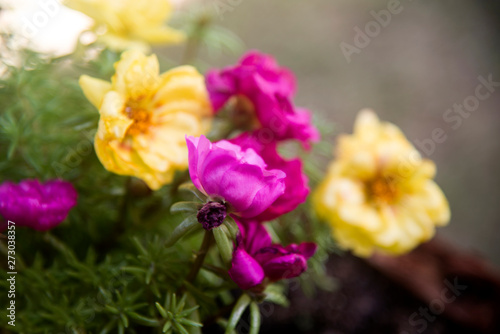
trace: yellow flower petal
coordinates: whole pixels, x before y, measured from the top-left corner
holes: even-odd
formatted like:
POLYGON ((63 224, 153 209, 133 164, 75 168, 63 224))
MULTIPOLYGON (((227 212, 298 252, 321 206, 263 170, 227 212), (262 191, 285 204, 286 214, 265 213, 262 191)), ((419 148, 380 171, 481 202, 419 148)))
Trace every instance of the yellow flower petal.
POLYGON ((111 90, 111 83, 100 79, 91 77, 86 75, 82 75, 79 80, 79 83, 86 97, 95 107, 99 109, 105 94, 111 90))
POLYGON ((173 111, 175 112, 180 110, 196 114, 200 116, 208 116, 212 114, 211 106, 208 99, 208 93, 205 86, 205 79, 193 66, 181 66, 165 72, 161 76, 161 86, 154 97, 153 102, 162 106, 158 111, 162 113, 173 111), (178 105, 182 102, 182 106, 178 105))
POLYGON ((152 55, 147 57, 142 53, 137 50, 131 50, 123 53, 120 61, 115 64, 116 73, 112 79, 113 88, 119 92, 129 97, 130 101, 139 105, 147 103, 152 95, 156 92, 160 84, 159 65, 156 55, 152 55))
POLYGON ((152 44, 176 44, 182 42, 186 39, 186 35, 182 32, 178 30, 168 27, 148 27, 140 30, 136 32, 137 39, 142 39, 152 44))
POLYGON ((373 110, 367 109, 362 109, 359 113, 356 119, 354 127, 354 135, 362 140, 369 142, 375 139, 379 136, 380 126, 380 122, 378 117, 373 110))
POLYGON ((101 34, 104 27, 104 33, 98 40, 114 50, 120 51, 128 49, 134 49, 138 48, 142 51, 146 52, 150 49, 148 43, 159 44, 171 44, 178 43, 184 40, 184 34, 163 24, 168 20, 172 12, 172 6, 169 0, 66 0, 65 5, 86 14, 94 20, 94 25, 93 30, 101 34))
MULTIPOLYGON (((98 158, 106 169, 117 174, 134 176, 145 181, 151 189, 155 190, 172 181, 175 172, 187 169, 188 163, 188 155, 185 136, 199 136, 208 132, 211 122, 212 112, 203 77, 193 67, 185 66, 173 69, 160 76, 156 55, 148 57, 136 50, 123 53, 120 61, 115 64, 116 72, 99 105, 100 118, 95 140, 95 148, 98 158)), ((96 100, 95 96, 102 91, 101 82, 86 78, 81 81, 89 93, 88 97, 96 100)))
POLYGON ((98 125, 103 126, 107 135, 116 139, 121 140, 124 138, 129 127, 133 124, 133 120, 127 117, 124 112, 126 101, 125 97, 115 91, 109 91, 104 97, 100 110, 101 120, 103 122, 98 125))
POLYGON ((435 174, 435 165, 430 161, 422 158, 418 152, 406 138, 399 128, 392 124, 381 122, 372 110, 363 110, 357 117, 352 135, 341 135, 336 151, 336 159, 330 166, 326 177, 315 192, 313 198, 314 207, 319 216, 331 225, 333 234, 340 246, 351 250, 359 256, 370 256, 375 250, 397 255, 411 250, 420 243, 430 239, 435 234, 435 226, 445 225, 450 219, 449 207, 445 197, 441 190, 432 180, 435 174))

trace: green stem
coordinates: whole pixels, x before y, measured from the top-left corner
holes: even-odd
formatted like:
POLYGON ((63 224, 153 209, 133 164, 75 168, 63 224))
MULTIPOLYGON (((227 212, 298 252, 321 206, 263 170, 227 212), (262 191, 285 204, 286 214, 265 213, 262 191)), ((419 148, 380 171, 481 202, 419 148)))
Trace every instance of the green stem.
POLYGON ((182 64, 191 64, 195 61, 198 54, 201 42, 203 38, 204 31, 210 23, 210 19, 206 16, 202 15, 197 21, 192 31, 189 36, 184 53, 182 59, 182 64))
POLYGON ((202 266, 207 253, 208 253, 209 249, 211 245, 213 236, 211 231, 206 231, 199 251, 191 269, 186 278, 186 281, 190 283, 194 282, 202 266))
POLYGON ((124 184, 124 193, 121 199, 121 204, 120 202, 119 207, 116 221, 115 221, 111 231, 109 237, 104 238, 97 244, 97 248, 100 252, 105 253, 111 249, 117 242, 119 238, 126 230, 126 226, 127 216, 129 211, 130 199, 131 195, 130 190, 130 186, 132 179, 131 177, 126 177, 124 184))
POLYGON ((115 236, 121 235, 126 229, 126 224, 125 224, 128 212, 129 201, 130 197, 130 191, 131 177, 126 177, 125 183, 124 186, 124 193, 121 204, 116 223, 114 232, 115 236))
POLYGON ((221 318, 227 318, 228 316, 234 308, 238 300, 236 299, 230 304, 222 307, 214 314, 207 318, 203 321, 204 325, 204 326, 208 327, 210 325, 214 323, 216 323, 217 319, 221 318))
POLYGON ((77 262, 77 258, 73 251, 60 240, 49 232, 45 232, 43 235, 43 240, 50 244, 53 247, 63 254, 70 263, 74 263, 77 262))

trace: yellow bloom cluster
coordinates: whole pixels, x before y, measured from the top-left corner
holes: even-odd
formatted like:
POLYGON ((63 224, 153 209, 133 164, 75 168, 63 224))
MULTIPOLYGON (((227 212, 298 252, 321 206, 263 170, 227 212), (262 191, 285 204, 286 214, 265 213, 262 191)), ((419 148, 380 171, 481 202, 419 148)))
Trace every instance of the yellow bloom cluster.
POLYGON ((183 66, 172 69, 160 75, 158 61, 155 55, 147 57, 140 52, 131 50, 123 53, 120 61, 115 64, 116 73, 109 82, 87 76, 80 77, 80 85, 90 102, 99 109, 100 119, 95 139, 95 147, 98 158, 107 170, 118 174, 135 176, 145 181, 151 189, 155 190, 172 180, 175 171, 187 169, 188 157, 185 135, 199 136, 209 129, 212 111, 204 81, 204 77, 191 66, 183 66))
POLYGON ((149 44, 169 44, 178 43, 184 40, 185 35, 181 32, 164 25, 165 21, 169 20, 172 10, 172 6, 169 0, 65 0, 64 4, 69 7, 85 14, 94 20, 94 30, 98 32, 103 29, 105 30, 104 34, 98 38, 100 41, 107 45, 110 49, 118 51, 134 48, 146 52, 150 49, 149 44))
POLYGON ((353 134, 340 136, 335 160, 330 166, 326 177, 314 194, 313 201, 316 211, 321 218, 329 222, 334 237, 341 247, 352 250, 358 256, 370 256, 375 250, 390 254, 399 254, 407 252, 434 235, 436 225, 446 225, 450 218, 449 207, 445 196, 433 180, 435 173, 435 165, 431 161, 421 158, 420 154, 405 137, 398 127, 389 123, 381 123, 375 113, 369 110, 362 110, 357 118, 353 134))

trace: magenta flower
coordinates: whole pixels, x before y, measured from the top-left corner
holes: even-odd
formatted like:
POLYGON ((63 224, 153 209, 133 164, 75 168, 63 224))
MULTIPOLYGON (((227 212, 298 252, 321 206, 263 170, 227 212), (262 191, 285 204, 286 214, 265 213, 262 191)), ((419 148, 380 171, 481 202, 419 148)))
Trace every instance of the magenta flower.
POLYGON ((263 225, 255 221, 248 221, 243 224, 237 221, 241 233, 239 237, 233 253, 232 266, 228 273, 234 282, 242 289, 246 290, 263 283, 265 278, 271 281, 276 281, 296 277, 303 273, 307 268, 307 259, 313 256, 317 249, 317 245, 313 243, 302 243, 299 245, 293 244, 286 247, 272 243, 270 236, 263 225))
POLYGON ((263 222, 271 220, 276 218, 295 209, 300 204, 304 202, 310 190, 308 186, 308 178, 303 172, 301 159, 287 160, 283 159, 277 152, 276 142, 264 146, 258 139, 258 134, 251 135, 247 133, 243 134, 228 141, 239 146, 243 149, 252 149, 261 156, 269 169, 274 169, 283 171, 287 176, 284 180, 285 186, 285 192, 275 200, 272 205, 263 212, 252 219, 263 222))
POLYGON ((77 202, 77 193, 71 183, 60 180, 52 180, 42 184, 37 180, 23 180, 18 184, 8 181, 0 185, 0 215, 6 220, 10 220, 15 222, 16 226, 26 226, 38 230, 48 230, 56 226, 66 218, 71 208, 75 206, 77 202))
POLYGON ((272 57, 255 51, 251 51, 242 57, 237 65, 219 70, 210 70, 206 76, 207 87, 214 110, 218 111, 229 101, 235 102, 236 114, 254 114, 254 121, 244 120, 254 130, 259 128, 264 129, 264 134, 268 142, 290 139, 296 139, 302 142, 305 147, 309 147, 310 143, 319 140, 319 134, 316 128, 311 125, 310 112, 304 109, 295 108, 291 101, 295 91, 295 79, 293 73, 287 69, 280 67, 272 57))
POLYGON ((261 157, 251 148, 243 149, 239 146, 223 140, 212 144, 205 136, 200 137, 186 137, 189 156, 189 171, 193 184, 203 193, 208 196, 210 201, 198 216, 204 226, 212 228, 220 225, 226 214, 225 210, 230 213, 239 217, 248 218, 254 217, 260 214, 270 206, 280 196, 284 193, 285 187, 284 183, 285 173, 275 169, 268 169, 261 157), (217 220, 211 223, 202 219, 217 220), (214 202, 222 205, 216 205, 214 202))

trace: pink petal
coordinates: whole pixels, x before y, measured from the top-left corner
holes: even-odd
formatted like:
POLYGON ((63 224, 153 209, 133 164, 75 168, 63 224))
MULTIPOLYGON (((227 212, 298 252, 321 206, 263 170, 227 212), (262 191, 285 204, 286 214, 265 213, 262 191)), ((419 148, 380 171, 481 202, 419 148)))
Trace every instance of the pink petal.
POLYGON ((308 259, 314 255, 317 250, 317 244, 310 242, 304 242, 306 243, 302 243, 298 246, 298 250, 299 254, 303 255, 306 259, 308 259))
POLYGON ((191 137, 186 138, 189 154, 189 170, 192 181, 198 189, 214 199, 219 198, 226 201, 234 214, 244 218, 250 218, 266 210, 285 190, 284 179, 286 175, 283 171, 276 169, 269 170, 261 156, 251 147, 243 149, 238 145, 228 141, 223 140, 213 144, 203 136, 198 139, 191 137))
POLYGON ((75 206, 77 202, 77 193, 73 186, 68 182, 60 180, 53 180, 42 184, 37 180, 23 180, 17 185, 11 182, 5 182, 0 187, 0 214, 7 220, 12 220, 19 226, 26 226, 38 230, 47 230, 56 226, 66 218, 71 208, 75 206))
POLYGON ((257 253, 260 249, 268 247, 272 245, 272 241, 270 235, 262 224, 258 222, 251 220, 242 220, 235 220, 239 227, 244 246, 244 248, 249 254, 253 254, 257 253))
POLYGON ((250 218, 262 212, 272 204, 284 191, 284 180, 285 174, 278 170, 267 171, 258 166, 247 164, 241 164, 232 167, 231 169, 227 170, 224 176, 220 182, 219 194, 229 202, 238 216, 245 218, 250 218))
POLYGON ((276 218, 295 209, 300 204, 304 202, 309 192, 308 181, 307 176, 303 172, 302 163, 299 159, 291 160, 285 160, 278 154, 275 141, 265 146, 259 138, 259 132, 252 134, 245 133, 229 141, 242 147, 242 149, 250 148, 257 152, 262 158, 269 169, 275 169, 283 171, 286 175, 285 180, 285 192, 275 200, 269 208, 257 216, 252 218, 261 222, 271 220, 276 218))
POLYGON ((306 259, 302 255, 296 254, 287 254, 289 255, 279 256, 274 258, 267 262, 262 265, 266 276, 267 277, 274 281, 296 277, 303 273, 307 268, 307 264, 306 259))
POLYGON ((290 137, 301 141, 303 145, 306 149, 310 149, 310 143, 318 142, 320 139, 320 134, 318 130, 312 125, 311 120, 311 116, 310 112, 306 109, 302 108, 297 108, 295 113, 287 115, 287 121, 289 125, 288 130, 286 137, 290 137))
MULTIPOLYGON (((308 179, 302 169, 302 162, 298 159, 288 161, 282 160, 281 161, 269 162, 269 167, 279 169, 286 173, 286 177, 284 180, 285 190, 283 194, 267 209, 256 217, 254 218, 259 221, 269 221, 294 210, 297 206, 305 201, 310 191, 308 185, 308 179)), ((270 149, 265 150, 270 152, 270 149)))
MULTIPOLYGON (((198 173, 198 165, 199 157, 200 151, 199 153, 198 147, 200 139, 204 138, 204 136, 197 138, 199 137, 186 136, 186 140, 188 151, 189 171, 191 180, 197 189, 205 193, 205 191, 202 186, 200 180, 198 173)), ((203 139, 202 142, 203 144, 203 139)))
POLYGON ((66 218, 71 208, 77 204, 77 193, 71 183, 58 180, 52 180, 54 181, 49 181, 43 184, 42 190, 44 198, 43 203, 40 208, 42 215, 40 216, 38 225, 32 227, 38 230, 47 230, 56 226, 66 218))
POLYGON ((292 72, 286 68, 281 68, 273 57, 262 53, 256 50, 251 50, 244 55, 240 61, 241 66, 247 66, 259 69, 259 73, 266 78, 267 81, 275 82, 277 87, 280 87, 280 93, 287 95, 293 95, 296 87, 295 78, 292 72))
POLYGON ((226 70, 209 70, 206 75, 206 84, 209 95, 214 111, 217 112, 224 106, 231 96, 237 94, 235 83, 235 79, 230 71, 226 70))
POLYGON ((30 180, 26 180, 23 184, 17 185, 13 182, 7 181, 0 185, 0 215, 6 220, 10 220, 21 226, 25 226, 36 222, 39 212, 39 203, 37 199, 41 197, 40 193, 36 188, 38 181, 30 180), (29 183, 33 183, 33 186, 28 186, 29 183))
POLYGON ((200 179, 200 182, 208 195, 213 197, 216 196, 220 196, 225 197, 221 189, 221 182, 229 170, 239 165, 239 161, 236 152, 215 147, 207 152, 206 157, 203 162, 198 164, 198 175, 200 179))
POLYGON ((311 142, 317 141, 320 133, 310 124, 310 116, 294 106, 292 100, 295 90, 295 78, 291 71, 278 65, 274 58, 256 51, 251 51, 242 57, 237 65, 218 70, 212 70, 207 73, 207 87, 214 109, 220 109, 231 97, 241 95, 249 99, 253 106, 257 118, 262 127, 272 137, 271 141, 279 141, 289 139, 298 139, 307 149, 311 142))
POLYGON ((228 272, 231 278, 240 288, 245 290, 257 285, 261 283, 265 276, 264 271, 258 262, 254 259, 244 250, 238 247, 233 254, 232 264, 231 268, 228 272))
POLYGON ((265 178, 266 184, 255 195, 251 204, 246 210, 240 212, 240 216, 246 218, 250 218, 254 217, 258 215, 267 209, 271 205, 275 202, 277 198, 284 194, 285 188, 284 179, 285 175, 283 172, 279 172, 282 173, 275 176, 269 176, 265 178))

